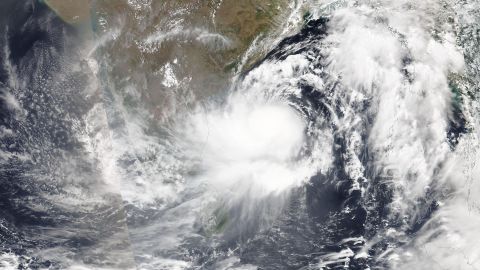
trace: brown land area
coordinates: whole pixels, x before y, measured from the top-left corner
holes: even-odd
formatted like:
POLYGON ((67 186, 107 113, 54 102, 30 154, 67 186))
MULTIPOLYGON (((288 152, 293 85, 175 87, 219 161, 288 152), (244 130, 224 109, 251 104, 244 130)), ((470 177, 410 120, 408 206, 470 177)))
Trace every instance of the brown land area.
POLYGON ((246 66, 240 67, 241 59, 255 38, 261 39, 279 27, 290 13, 288 0, 183 0, 129 0, 105 1, 83 0, 47 0, 48 5, 65 21, 73 23, 88 20, 90 13, 95 14, 94 27, 98 37, 116 31, 115 38, 102 48, 102 53, 109 61, 109 74, 112 79, 113 87, 123 99, 124 104, 128 106, 147 106, 157 120, 167 118, 180 107, 188 106, 193 93, 193 100, 200 100, 222 91, 227 87, 233 74, 253 63, 257 59, 248 59, 246 66), (197 40, 199 31, 224 37, 230 42, 228 47, 213 49, 197 40), (171 86, 163 84, 166 74, 165 67, 168 63, 178 83, 171 86), (162 41, 155 43, 147 50, 142 45, 148 38, 157 35, 164 35, 162 41), (135 102, 128 96, 126 88, 133 86, 141 95, 141 102, 135 102))

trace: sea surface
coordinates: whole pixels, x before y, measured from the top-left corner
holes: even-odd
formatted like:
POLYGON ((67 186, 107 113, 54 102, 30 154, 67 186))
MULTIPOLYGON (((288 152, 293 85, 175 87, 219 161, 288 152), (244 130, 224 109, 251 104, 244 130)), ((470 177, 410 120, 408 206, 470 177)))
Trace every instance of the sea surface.
POLYGON ((480 4, 473 0, 356 0, 239 1, 227 0, 124 0, 112 1, 2 0, 0 10, 0 269, 133 269, 152 270, 209 269, 308 270, 349 269, 480 269, 480 96, 480 4))

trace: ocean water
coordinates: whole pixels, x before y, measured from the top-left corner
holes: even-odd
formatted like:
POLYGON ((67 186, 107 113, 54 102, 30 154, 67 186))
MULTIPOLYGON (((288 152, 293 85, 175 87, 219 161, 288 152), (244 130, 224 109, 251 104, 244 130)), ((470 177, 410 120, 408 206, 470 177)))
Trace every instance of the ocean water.
POLYGON ((89 15, 75 16, 75 10, 58 6, 52 1, 5 1, 1 3, 0 72, 0 269, 399 269, 475 269, 480 267, 480 238, 479 167, 479 37, 480 5, 474 1, 401 0, 328 1, 308 0, 289 3, 213 1, 201 4, 194 1, 120 1, 114 4, 97 1, 88 2, 89 15))

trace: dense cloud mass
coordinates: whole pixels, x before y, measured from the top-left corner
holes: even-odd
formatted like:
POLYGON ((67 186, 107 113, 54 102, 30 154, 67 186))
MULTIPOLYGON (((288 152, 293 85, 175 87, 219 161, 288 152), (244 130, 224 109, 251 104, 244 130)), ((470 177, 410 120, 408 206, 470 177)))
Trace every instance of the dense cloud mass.
POLYGON ((0 269, 363 269, 480 269, 480 176, 479 103, 480 67, 480 5, 475 1, 425 0, 330 1, 314 0, 241 4, 227 0, 197 1, 119 1, 115 4, 85 0, 86 9, 50 1, 6 1, 0 4, 0 188, 0 269))

